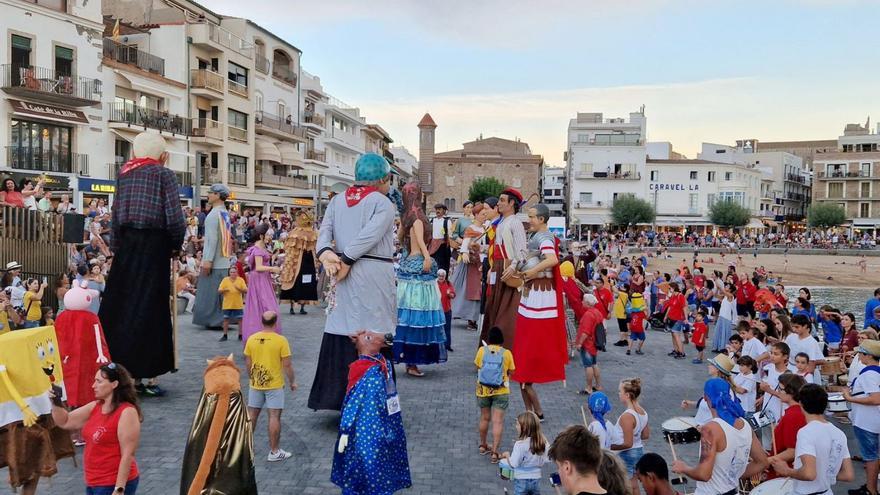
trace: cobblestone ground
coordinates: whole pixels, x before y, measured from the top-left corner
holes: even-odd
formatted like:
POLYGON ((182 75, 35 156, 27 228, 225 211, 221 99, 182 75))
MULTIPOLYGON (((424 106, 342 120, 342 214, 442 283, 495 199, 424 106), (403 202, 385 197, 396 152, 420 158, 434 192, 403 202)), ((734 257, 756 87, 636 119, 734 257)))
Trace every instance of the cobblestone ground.
MULTIPOLYGON (((447 364, 425 367, 426 376, 420 379, 398 374, 413 482, 409 494, 443 494, 504 493, 505 488, 512 490, 510 483, 500 480, 497 467, 478 454, 476 426, 478 415, 474 395, 475 374, 472 363, 477 335, 466 330, 462 322, 456 320, 453 332, 453 351, 447 364)), ((329 480, 338 413, 314 412, 305 407, 316 365, 324 319, 322 310, 311 308, 309 316, 283 314, 283 333, 291 340, 294 365, 300 390, 288 396, 283 416, 282 447, 294 455, 283 463, 266 463, 268 448, 265 416, 261 417, 255 433, 256 473, 261 495, 340 493, 329 480)), ((200 390, 206 358, 233 352, 238 363, 242 363, 242 348, 237 341, 218 343, 219 332, 199 329, 189 324, 189 317, 182 317, 180 328, 180 372, 163 377, 162 385, 169 391, 168 397, 143 400, 145 419, 137 458, 141 474, 139 494, 179 494, 179 478, 186 439, 200 390)), ((675 361, 664 356, 670 347, 669 336, 661 332, 649 331, 645 356, 626 356, 621 348, 610 346, 607 353, 600 353, 603 384, 615 406, 609 417, 616 418, 621 411, 615 390, 621 377, 641 376, 644 382, 642 402, 649 413, 652 433, 645 450, 659 452, 671 462, 671 453, 661 434, 661 421, 682 414, 679 405, 683 398, 697 399, 706 375, 706 366, 691 364, 694 350, 690 346, 688 359, 675 361)), ((580 407, 584 399, 576 393, 584 383, 583 370, 573 361, 569 366, 567 388, 560 383, 538 387, 546 415, 545 433, 550 440, 566 425, 582 422, 580 407)), ((69 460, 60 462, 58 475, 41 483, 39 494, 84 494, 80 453, 77 467, 69 460)), ((506 418, 502 450, 511 449, 515 434, 514 417, 523 410, 521 398, 513 396, 506 418)), ((697 445, 677 446, 678 455, 693 463, 698 458, 697 445)), ((837 494, 864 481, 863 464, 856 463, 857 482, 834 487, 837 494)), ((850 451, 857 452, 850 425, 842 427, 850 438, 850 451)), ((544 492, 552 493, 548 482, 543 481, 544 492)), ((545 479, 553 470, 550 464, 545 467, 545 479)), ((609 331, 609 342, 613 342, 617 331, 609 331)), ((608 323, 609 330, 617 327, 608 323)))

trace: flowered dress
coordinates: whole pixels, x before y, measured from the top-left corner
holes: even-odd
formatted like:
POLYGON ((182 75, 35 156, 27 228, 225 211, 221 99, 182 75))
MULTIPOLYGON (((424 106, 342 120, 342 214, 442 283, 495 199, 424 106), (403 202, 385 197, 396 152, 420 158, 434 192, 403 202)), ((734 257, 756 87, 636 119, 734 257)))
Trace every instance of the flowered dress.
POLYGON ((430 272, 422 273, 424 257, 420 254, 408 254, 405 250, 397 272, 397 308, 398 320, 393 348, 394 360, 397 364, 401 362, 411 365, 431 364, 445 362, 447 358, 444 327, 445 321, 437 279, 437 263, 432 259, 430 272))

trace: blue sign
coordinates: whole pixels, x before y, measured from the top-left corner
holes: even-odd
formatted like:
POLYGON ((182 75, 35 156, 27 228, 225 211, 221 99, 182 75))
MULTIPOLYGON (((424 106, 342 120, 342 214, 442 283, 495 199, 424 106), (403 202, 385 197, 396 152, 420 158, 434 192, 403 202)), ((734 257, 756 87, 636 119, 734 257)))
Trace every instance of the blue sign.
POLYGON ((190 186, 179 186, 179 195, 180 197, 192 199, 193 197, 193 188, 190 186))
POLYGON ((116 190, 116 184, 114 180, 94 179, 78 178, 78 186, 81 192, 92 193, 115 194, 116 190))

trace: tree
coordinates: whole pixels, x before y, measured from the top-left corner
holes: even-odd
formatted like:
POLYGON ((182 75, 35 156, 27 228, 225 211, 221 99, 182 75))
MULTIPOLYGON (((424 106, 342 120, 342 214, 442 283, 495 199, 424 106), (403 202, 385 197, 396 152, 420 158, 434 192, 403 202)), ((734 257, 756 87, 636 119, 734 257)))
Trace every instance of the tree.
POLYGON ((838 226, 846 222, 847 218, 845 210, 841 207, 835 204, 829 203, 818 203, 811 206, 808 213, 808 223, 810 227, 827 228, 838 226))
POLYGON ((494 177, 484 177, 473 182, 469 188, 468 199, 473 202, 480 202, 489 197, 498 197, 507 186, 494 177))
POLYGON ((626 229, 631 225, 635 225, 641 223, 652 223, 656 217, 656 213, 652 205, 645 200, 631 195, 619 195, 614 201, 611 210, 612 223, 621 226, 626 229))
POLYGON ((751 216, 750 211, 746 208, 738 203, 730 200, 720 200, 714 202, 709 209, 709 217, 711 222, 716 225, 723 227, 733 228, 745 226, 749 223, 751 216))

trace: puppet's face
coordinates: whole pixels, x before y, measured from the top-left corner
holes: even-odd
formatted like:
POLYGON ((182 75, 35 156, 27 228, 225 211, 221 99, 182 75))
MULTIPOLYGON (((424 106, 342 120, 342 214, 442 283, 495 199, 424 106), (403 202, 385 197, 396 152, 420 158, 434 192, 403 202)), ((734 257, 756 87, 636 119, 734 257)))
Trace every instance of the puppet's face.
MULTIPOLYGON (((0 365, 4 366, 14 386, 23 398, 42 396, 49 391, 53 383, 60 386, 63 381, 62 369, 54 327, 47 326, 30 329, 13 331, 0 336, 0 365)), ((12 400, 9 392, 4 386, 0 384, 0 404, 12 400)))
POLYGON ((383 334, 366 330, 363 330, 350 337, 354 343, 357 349, 359 355, 374 355, 380 352, 381 348, 389 346, 393 343, 393 335, 389 334, 383 334))

